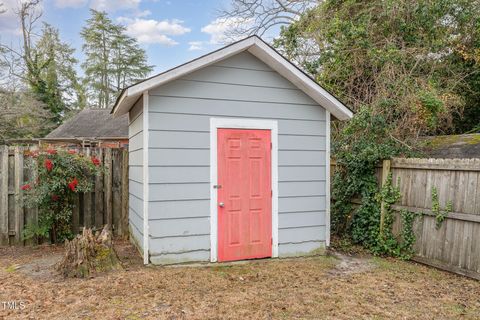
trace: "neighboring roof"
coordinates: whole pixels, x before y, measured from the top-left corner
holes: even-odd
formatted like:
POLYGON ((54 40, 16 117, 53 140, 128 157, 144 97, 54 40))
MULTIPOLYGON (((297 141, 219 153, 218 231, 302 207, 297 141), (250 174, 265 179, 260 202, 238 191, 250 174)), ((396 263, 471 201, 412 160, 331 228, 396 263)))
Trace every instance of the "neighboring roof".
POLYGON ((280 54, 257 36, 251 36, 174 68, 142 81, 123 89, 114 106, 111 111, 115 116, 122 115, 128 112, 144 91, 160 86, 195 71, 233 56, 243 51, 248 51, 281 75, 293 83, 297 87, 327 110, 338 119, 343 120, 349 119, 353 116, 353 112, 335 97, 323 88, 313 79, 280 54))
POLYGON ((93 139, 106 139, 110 138, 115 139, 123 139, 128 137, 128 114, 120 117, 115 117, 111 114, 109 109, 84 109, 64 123, 48 134, 44 139, 93 139))
POLYGON ((425 142, 423 150, 426 156, 433 158, 480 158, 480 133, 476 134, 452 135, 429 137, 425 138, 425 142))

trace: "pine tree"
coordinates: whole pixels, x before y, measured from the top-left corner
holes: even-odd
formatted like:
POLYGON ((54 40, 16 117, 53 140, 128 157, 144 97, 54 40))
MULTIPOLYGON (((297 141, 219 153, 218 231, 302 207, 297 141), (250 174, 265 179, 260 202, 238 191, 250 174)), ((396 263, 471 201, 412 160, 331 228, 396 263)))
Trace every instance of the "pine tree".
POLYGON ((153 70, 147 63, 146 51, 140 48, 136 39, 129 37, 125 34, 125 28, 119 25, 118 32, 114 37, 112 52, 112 69, 114 76, 114 88, 117 93, 122 89, 132 83, 140 80, 153 70))
POLYGON ((45 85, 46 102, 52 111, 56 116, 58 122, 67 110, 73 109, 84 108, 84 101, 83 92, 76 73, 75 66, 78 62, 74 57, 74 49, 67 44, 61 41, 58 29, 55 28, 48 24, 44 24, 40 38, 35 47, 36 54, 40 63, 44 65, 40 73, 40 78, 44 79, 45 85))
POLYGON ((88 97, 92 104, 102 108, 107 108, 111 106, 119 92, 120 89, 144 77, 152 70, 151 66, 147 65, 145 49, 140 48, 136 40, 126 35, 124 26, 113 23, 106 13, 91 9, 91 16, 87 21, 87 25, 82 29, 81 35, 84 41, 83 50, 86 56, 86 61, 82 64, 85 74, 85 84, 88 91, 88 97))
POLYGON ((91 17, 87 21, 87 26, 82 29, 81 34, 84 41, 83 50, 87 58, 82 65, 85 75, 84 81, 88 89, 88 93, 89 97, 97 107, 105 108, 110 105, 110 99, 112 92, 109 81, 109 60, 111 53, 110 51, 113 43, 113 36, 116 32, 116 27, 105 12, 101 12, 91 9, 91 17))

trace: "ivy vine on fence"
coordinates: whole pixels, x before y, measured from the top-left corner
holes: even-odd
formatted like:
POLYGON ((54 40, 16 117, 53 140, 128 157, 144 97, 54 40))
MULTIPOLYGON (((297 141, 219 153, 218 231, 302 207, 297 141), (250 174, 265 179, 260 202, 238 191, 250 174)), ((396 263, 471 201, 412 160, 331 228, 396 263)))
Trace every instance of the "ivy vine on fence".
POLYGON ((439 230, 443 222, 450 212, 451 213, 453 210, 453 204, 451 200, 447 201, 446 206, 444 210, 441 209, 439 200, 438 191, 436 187, 433 187, 431 191, 432 203, 432 213, 434 214, 436 223, 436 229, 439 230))
POLYGON ((391 174, 381 189, 374 174, 376 167, 382 160, 391 158, 406 152, 405 145, 399 143, 392 137, 389 126, 382 115, 374 112, 369 107, 363 107, 338 135, 333 144, 333 153, 338 165, 332 180, 332 196, 334 200, 332 207, 332 230, 338 237, 350 239, 353 243, 361 245, 376 255, 388 255, 406 259, 410 258, 415 237, 412 229, 416 214, 404 212, 402 216, 402 230, 399 235, 393 235, 392 228, 396 215, 391 206, 400 199, 399 187, 393 186, 391 174), (384 224, 381 233, 381 212, 382 202, 384 210, 384 224), (359 200, 358 205, 354 206, 351 201, 355 199, 359 200))

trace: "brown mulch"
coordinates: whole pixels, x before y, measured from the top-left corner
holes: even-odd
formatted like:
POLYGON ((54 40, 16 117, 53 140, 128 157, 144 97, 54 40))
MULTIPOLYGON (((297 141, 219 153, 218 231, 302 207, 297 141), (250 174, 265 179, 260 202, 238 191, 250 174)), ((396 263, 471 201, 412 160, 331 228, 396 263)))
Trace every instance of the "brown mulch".
POLYGON ((260 260, 242 264, 198 266, 164 267, 144 267, 135 249, 126 242, 115 245, 125 269, 87 279, 64 279, 51 270, 63 252, 63 247, 44 246, 35 248, 0 248, 0 319, 250 319, 480 319, 480 282, 413 263, 394 260, 365 257, 334 256, 280 260, 260 260), (10 309, 4 302, 17 301, 17 309, 10 309))

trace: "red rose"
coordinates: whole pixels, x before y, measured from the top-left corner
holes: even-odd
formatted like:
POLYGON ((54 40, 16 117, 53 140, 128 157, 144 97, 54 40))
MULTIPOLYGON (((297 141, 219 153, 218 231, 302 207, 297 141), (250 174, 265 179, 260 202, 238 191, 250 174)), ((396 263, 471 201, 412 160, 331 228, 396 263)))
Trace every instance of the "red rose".
POLYGON ((52 195, 51 198, 53 201, 58 201, 59 200, 59 196, 57 195, 52 195))
POLYGON ((76 151, 74 150, 68 150, 68 153, 74 155, 72 154, 76 154, 76 151))
POLYGON ((27 185, 23 185, 21 188, 21 190, 26 191, 31 189, 31 188, 30 184, 25 184, 27 185))
POLYGON ((71 190, 71 191, 75 192, 76 186, 78 185, 78 181, 75 177, 68 185, 68 186, 71 190))
POLYGON ((47 149, 47 153, 52 155, 57 153, 58 152, 54 149, 47 149))
POLYGON ((44 162, 44 165, 47 170, 47 171, 51 171, 53 167, 53 163, 50 159, 46 159, 44 162))
POLYGON ((94 157, 91 158, 92 163, 96 166, 99 166, 100 164, 100 160, 98 158, 94 157))

